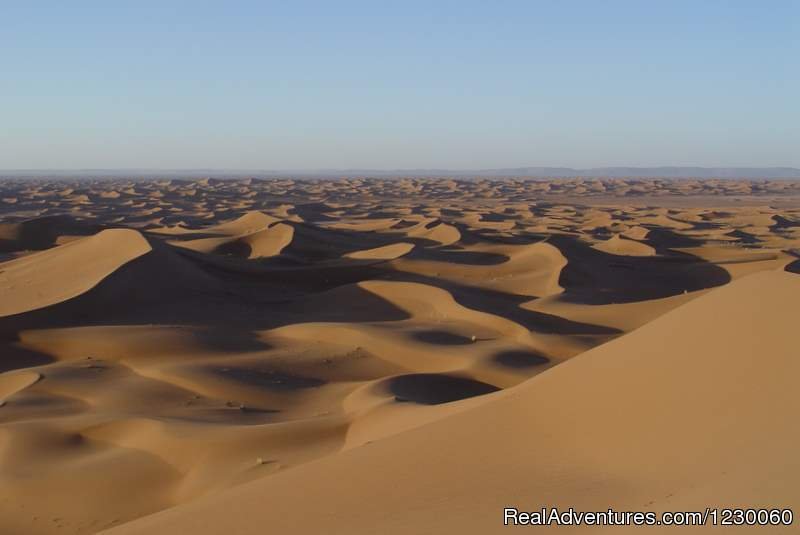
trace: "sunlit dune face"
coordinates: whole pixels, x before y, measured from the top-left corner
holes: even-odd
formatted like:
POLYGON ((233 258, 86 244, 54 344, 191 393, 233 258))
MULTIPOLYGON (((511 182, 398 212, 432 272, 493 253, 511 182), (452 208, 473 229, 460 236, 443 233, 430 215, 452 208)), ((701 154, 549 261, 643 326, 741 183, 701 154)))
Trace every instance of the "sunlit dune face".
MULTIPOLYGON (((592 505, 592 485, 650 499, 669 494, 672 474, 651 473, 643 483, 626 462, 653 466, 628 447, 640 437, 604 434, 598 414, 617 411, 645 420, 668 404, 689 415, 710 413, 714 400, 700 380, 713 380, 711 360, 727 374, 731 390, 719 389, 728 416, 751 394, 746 378, 760 381, 756 392, 781 391, 780 378, 757 366, 758 358, 783 358, 783 316, 767 321, 796 290, 800 265, 800 183, 788 181, 421 179, 359 179, 329 180, 0 181, 0 533, 91 533, 204 497, 212 500, 251 480, 264 485, 265 502, 293 506, 291 489, 268 486, 284 477, 312 493, 346 478, 336 470, 355 462, 354 477, 370 479, 377 465, 391 471, 416 454, 433 482, 411 491, 395 472, 399 508, 428 510, 413 501, 441 481, 460 481, 467 497, 479 472, 486 490, 499 483, 490 474, 504 474, 516 490, 554 488, 592 505), (773 336, 758 345, 735 338, 748 324, 762 324, 773 336), (733 325, 729 342, 706 340, 702 332, 718 333, 714 310, 733 325), (745 317, 760 306, 745 307, 760 284, 765 288, 766 319, 745 317), (559 413, 579 423, 586 437, 559 423, 559 413), (682 368, 696 367, 696 374, 679 381, 682 368), (717 356, 718 347, 727 347, 729 362, 717 356), (437 441, 422 447, 426 434, 437 441)), ((676 452, 656 427, 647 429, 652 451, 676 452)), ((727 437, 753 459, 758 451, 739 435, 727 437)), ((732 453, 705 442, 694 453, 712 451, 722 460, 732 453)), ((677 470, 674 484, 695 489, 688 476, 677 470)), ((340 487, 335 500, 364 501, 340 487)), ((714 432, 727 433, 735 427, 723 417, 714 432)), ((672 425, 700 425, 689 417, 672 425)))

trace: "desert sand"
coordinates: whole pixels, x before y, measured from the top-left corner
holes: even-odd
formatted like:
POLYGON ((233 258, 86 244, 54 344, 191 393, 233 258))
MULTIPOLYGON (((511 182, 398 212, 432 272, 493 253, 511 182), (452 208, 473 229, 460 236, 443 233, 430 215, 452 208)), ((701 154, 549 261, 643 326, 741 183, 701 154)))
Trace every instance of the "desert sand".
POLYGON ((799 423, 797 304, 800 296, 800 181, 600 179, 351 179, 321 180, 7 180, 0 182, 0 533, 218 534, 307 533, 496 533, 537 528, 503 526, 503 508, 573 507, 580 510, 691 511, 712 507, 800 508, 799 423))

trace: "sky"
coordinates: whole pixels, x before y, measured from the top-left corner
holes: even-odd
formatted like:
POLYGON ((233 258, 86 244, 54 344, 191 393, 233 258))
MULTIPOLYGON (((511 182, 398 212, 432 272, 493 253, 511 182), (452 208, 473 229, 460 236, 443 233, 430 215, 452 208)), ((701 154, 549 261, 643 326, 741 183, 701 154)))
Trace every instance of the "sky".
POLYGON ((0 0, 0 169, 402 169, 425 168, 474 169, 528 166, 800 166, 800 2, 791 0, 549 1, 302 1, 88 1, 0 0))

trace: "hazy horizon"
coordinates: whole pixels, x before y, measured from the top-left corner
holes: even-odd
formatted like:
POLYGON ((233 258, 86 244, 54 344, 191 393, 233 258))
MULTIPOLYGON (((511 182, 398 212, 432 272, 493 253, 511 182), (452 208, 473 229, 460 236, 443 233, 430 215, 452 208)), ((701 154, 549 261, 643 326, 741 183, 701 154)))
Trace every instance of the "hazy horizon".
POLYGON ((800 180, 800 169, 791 167, 771 167, 763 168, 741 167, 688 167, 684 166, 626 167, 594 168, 536 167, 458 170, 450 169, 308 169, 280 170, 254 169, 86 169, 48 170, 44 169, 12 170, 0 170, 0 179, 52 179, 155 179, 167 177, 178 179, 217 178, 223 179, 252 178, 266 179, 279 178, 353 178, 357 177, 374 178, 453 178, 457 179, 488 178, 516 178, 539 179, 576 178, 599 179, 631 178, 660 179, 777 179, 800 180))

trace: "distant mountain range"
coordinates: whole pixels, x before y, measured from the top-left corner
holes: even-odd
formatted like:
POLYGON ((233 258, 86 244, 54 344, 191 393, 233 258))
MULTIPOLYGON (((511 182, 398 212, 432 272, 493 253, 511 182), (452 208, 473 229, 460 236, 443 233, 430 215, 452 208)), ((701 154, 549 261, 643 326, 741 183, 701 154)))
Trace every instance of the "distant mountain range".
POLYGON ((754 168, 746 167, 666 167, 608 167, 581 169, 554 167, 531 167, 489 170, 480 171, 482 176, 492 176, 573 177, 604 177, 615 178, 638 177, 661 178, 800 178, 800 169, 787 167, 754 168))
POLYGON ((397 169, 393 170, 365 169, 270 170, 240 169, 110 169, 42 170, 0 170, 0 177, 39 178, 117 177, 136 178, 149 178, 158 177, 181 178, 213 177, 220 178, 257 177, 465 177, 515 177, 548 178, 583 177, 598 178, 736 178, 765 179, 769 178, 800 179, 800 169, 791 167, 697 167, 665 166, 661 167, 606 167, 582 169, 563 167, 528 167, 470 170, 434 169, 397 169))

